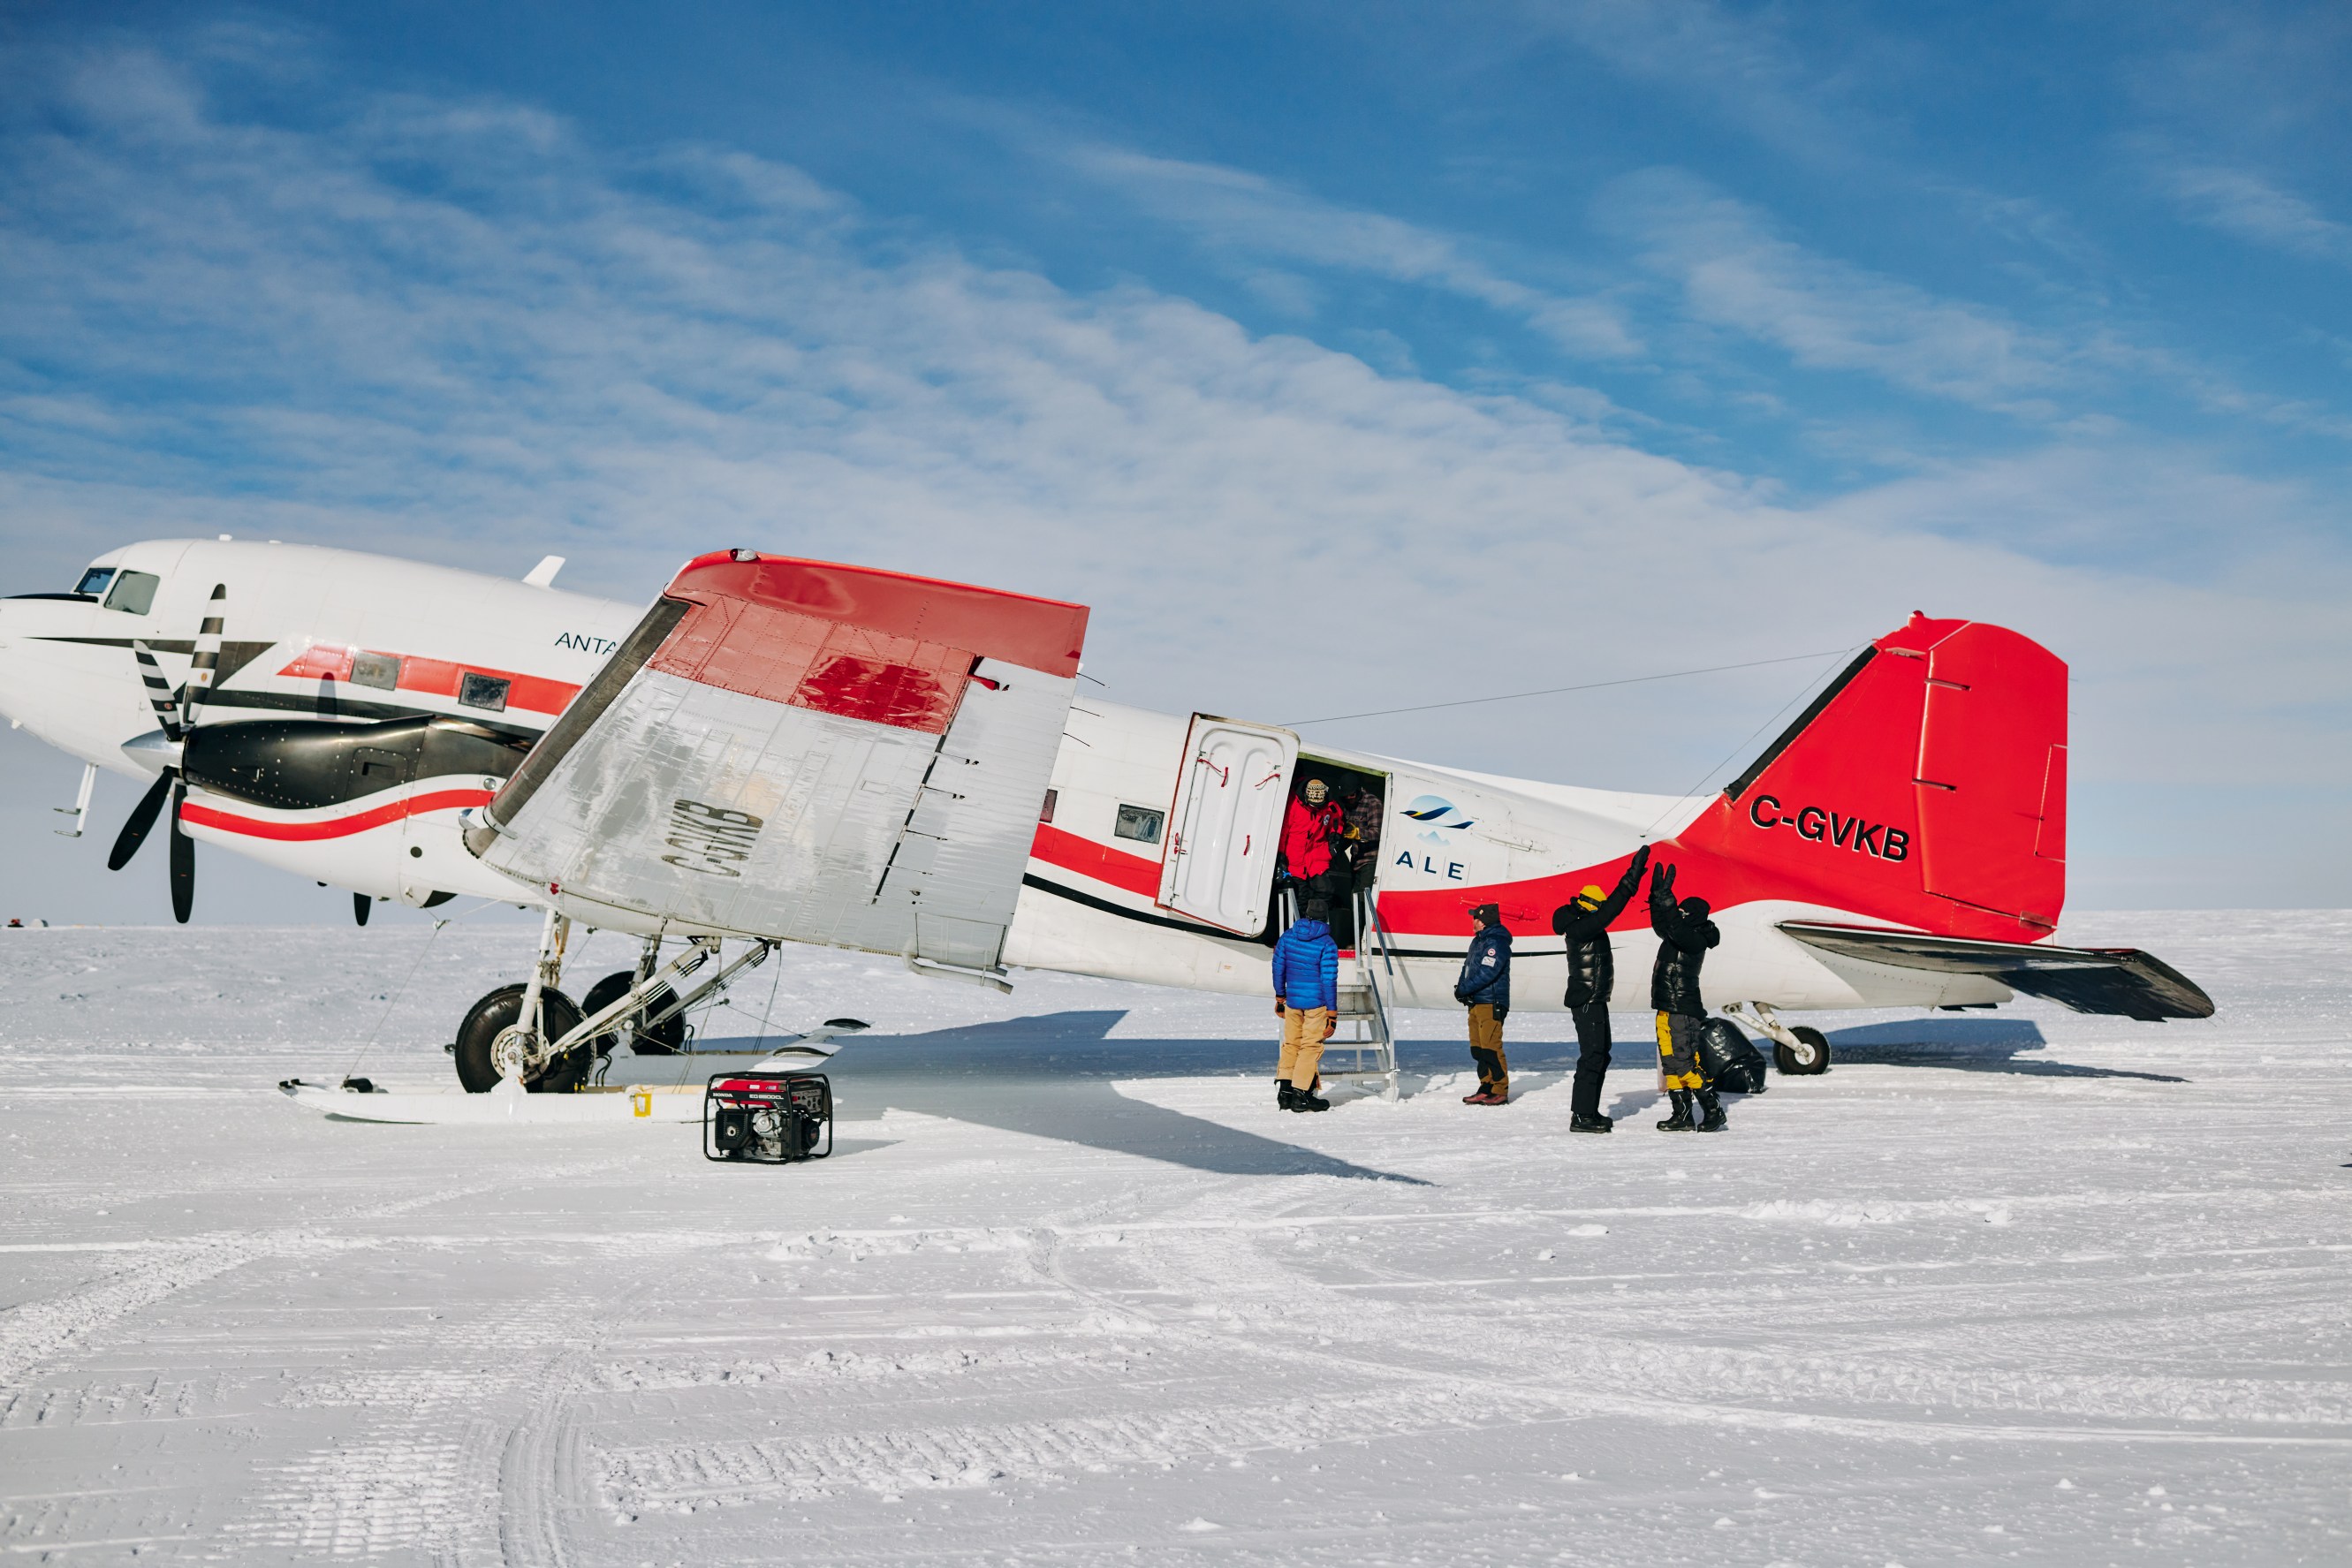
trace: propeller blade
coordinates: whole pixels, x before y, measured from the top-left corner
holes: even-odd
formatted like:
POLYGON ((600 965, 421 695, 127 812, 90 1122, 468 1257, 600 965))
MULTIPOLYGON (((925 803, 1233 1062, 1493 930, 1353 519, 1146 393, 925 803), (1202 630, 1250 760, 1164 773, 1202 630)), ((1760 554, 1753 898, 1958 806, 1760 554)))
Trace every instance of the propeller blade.
POLYGON ((151 706, 167 739, 178 742, 184 733, 170 684, 163 674, 152 651, 142 641, 133 639, 131 645, 151 706))
POLYGON ((167 767, 142 798, 125 821, 109 855, 108 870, 120 870, 133 858, 156 820, 174 783, 174 771, 167 767))
POLYGON ((185 791, 175 779, 172 789, 170 831, 170 876, 172 901, 175 922, 187 924, 192 910, 194 858, 193 841, 186 837, 180 826, 180 809, 185 791))
POLYGON ((372 908, 373 900, 365 894, 356 892, 352 894, 355 923, 363 928, 368 923, 372 908))
POLYGON ((180 719, 183 729, 194 727, 195 709, 208 700, 219 661, 226 612, 226 584, 215 584, 194 648, 190 674, 182 692, 180 719))

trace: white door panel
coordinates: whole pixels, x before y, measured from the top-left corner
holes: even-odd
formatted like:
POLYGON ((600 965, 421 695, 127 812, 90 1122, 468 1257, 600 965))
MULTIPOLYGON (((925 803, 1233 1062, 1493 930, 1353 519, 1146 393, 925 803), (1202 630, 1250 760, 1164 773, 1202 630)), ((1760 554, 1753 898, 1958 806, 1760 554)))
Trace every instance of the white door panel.
POLYGON ((1173 823, 1158 903, 1164 907, 1228 931, 1254 936, 1263 928, 1271 902, 1273 876, 1297 750, 1297 737, 1287 730, 1195 715, 1172 811, 1173 823))

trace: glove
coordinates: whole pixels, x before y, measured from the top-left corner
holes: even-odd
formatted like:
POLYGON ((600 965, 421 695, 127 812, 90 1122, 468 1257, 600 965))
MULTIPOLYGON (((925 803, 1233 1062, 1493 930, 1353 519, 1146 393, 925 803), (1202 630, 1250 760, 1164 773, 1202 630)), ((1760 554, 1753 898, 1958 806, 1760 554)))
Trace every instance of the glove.
POLYGON ((1673 863, 1660 863, 1654 873, 1654 885, 1664 889, 1670 893, 1675 883, 1676 869, 1673 863))
POLYGON ((1277 999, 1274 1005, 1274 1011, 1276 1017, 1284 1017, 1286 1011, 1286 1003, 1277 999))
POLYGON ((1322 1038, 1327 1040, 1332 1037, 1336 1030, 1337 1018, 1333 1016, 1327 1019, 1322 1038))
POLYGON ((1493 1017, 1498 1027, 1506 1021, 1508 1012, 1507 1007, 1496 1007, 1493 1010, 1493 1017))
POLYGON ((1648 866, 1651 854, 1651 846, 1643 843, 1635 852, 1630 868, 1634 877, 1638 879, 1648 866))

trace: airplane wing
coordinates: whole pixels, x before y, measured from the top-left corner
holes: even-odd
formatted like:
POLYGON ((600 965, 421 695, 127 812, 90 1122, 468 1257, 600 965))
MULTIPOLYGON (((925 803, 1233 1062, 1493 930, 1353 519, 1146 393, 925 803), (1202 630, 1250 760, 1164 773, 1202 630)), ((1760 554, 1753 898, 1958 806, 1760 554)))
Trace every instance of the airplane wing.
POLYGON ((1987 976, 2020 993, 2058 1002, 2078 1012, 2121 1016, 2143 1021, 2212 1017, 2215 1005, 2200 987, 2153 956, 2134 948, 2090 949, 1947 937, 1905 931, 1784 920, 1778 928, 1806 946, 1830 955, 1901 968, 1987 976))
POLYGON ((693 559, 468 829, 467 844, 485 862, 522 881, 692 930, 794 940, 896 954, 953 970, 994 975, 1067 716, 1088 612, 1086 607, 885 571, 733 550, 693 559))

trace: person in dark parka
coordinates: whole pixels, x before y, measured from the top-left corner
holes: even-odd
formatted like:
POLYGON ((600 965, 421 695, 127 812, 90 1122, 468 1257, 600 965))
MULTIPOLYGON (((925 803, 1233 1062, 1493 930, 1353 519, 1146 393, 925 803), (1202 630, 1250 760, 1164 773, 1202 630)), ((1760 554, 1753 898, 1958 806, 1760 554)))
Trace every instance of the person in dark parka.
POLYGON ((1721 1131, 1727 1124, 1716 1092, 1705 1082, 1698 1053, 1706 1019, 1699 977, 1706 951, 1719 944, 1720 935, 1705 899, 1691 895, 1677 903, 1674 896, 1675 866, 1661 863, 1653 873, 1649 898, 1651 923, 1660 943, 1653 972, 1652 989, 1662 1075, 1672 1103, 1672 1115, 1656 1125, 1662 1131, 1721 1131), (1694 1094, 1704 1113, 1704 1120, 1695 1124, 1690 1113, 1694 1094))
POLYGON ((1455 998, 1468 1009, 1471 1050, 1480 1081, 1479 1091, 1464 1098, 1466 1104, 1498 1105, 1507 1103, 1507 1065, 1503 1048, 1503 1029, 1510 1000, 1511 934, 1503 925, 1497 905, 1488 903, 1470 911, 1474 931, 1454 990, 1455 998))
POLYGON ((1567 987, 1564 1000, 1574 1021, 1580 1051, 1571 1095, 1570 1131, 1601 1134, 1613 1130, 1612 1121, 1600 1113, 1599 1101, 1612 1049, 1609 1009, 1613 985, 1613 953, 1608 931, 1638 887, 1650 858, 1649 845, 1640 846, 1612 890, 1605 894, 1597 884, 1585 887, 1574 900, 1555 911, 1551 928, 1566 939, 1567 987))

